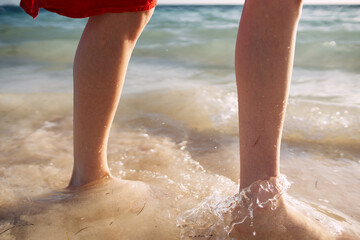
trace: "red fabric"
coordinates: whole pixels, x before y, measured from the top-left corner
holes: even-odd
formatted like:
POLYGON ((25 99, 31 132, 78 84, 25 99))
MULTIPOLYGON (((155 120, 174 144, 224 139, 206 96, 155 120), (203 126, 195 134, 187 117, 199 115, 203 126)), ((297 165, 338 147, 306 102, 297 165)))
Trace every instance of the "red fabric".
POLYGON ((73 18, 83 18, 102 14, 107 13, 115 13, 130 12, 145 11, 153 8, 157 5, 157 0, 21 0, 20 5, 24 10, 28 14, 35 18, 38 16, 39 8, 43 8, 49 11, 57 13, 61 15, 73 18))

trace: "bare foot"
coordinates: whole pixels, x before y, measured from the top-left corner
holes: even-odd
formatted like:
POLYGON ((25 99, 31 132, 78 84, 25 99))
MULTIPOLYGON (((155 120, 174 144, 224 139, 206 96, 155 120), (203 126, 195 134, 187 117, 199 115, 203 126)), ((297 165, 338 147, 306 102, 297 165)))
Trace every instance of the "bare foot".
POLYGON ((233 231, 231 233, 231 237, 238 239, 244 239, 265 240, 263 239, 272 240, 335 240, 336 238, 316 223, 311 220, 286 203, 286 202, 282 197, 277 200, 277 207, 275 210, 271 210, 271 206, 267 206, 263 208, 256 208, 253 212, 253 218, 247 218, 243 223, 234 225, 233 231))
POLYGON ((336 237, 322 227, 319 222, 313 221, 289 205, 285 200, 283 195, 287 190, 290 185, 285 176, 281 174, 279 177, 257 181, 233 196, 227 198, 212 196, 206 199, 196 207, 185 212, 178 217, 178 225, 181 230, 181 239, 212 239, 214 236, 216 239, 237 240, 342 240, 360 240, 355 237, 346 236, 344 235, 336 237))

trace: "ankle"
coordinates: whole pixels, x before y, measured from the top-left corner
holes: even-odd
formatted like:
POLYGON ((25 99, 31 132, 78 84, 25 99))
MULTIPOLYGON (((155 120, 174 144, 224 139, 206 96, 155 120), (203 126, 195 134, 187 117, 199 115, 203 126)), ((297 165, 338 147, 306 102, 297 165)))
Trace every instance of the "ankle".
POLYGON ((71 179, 69 183, 68 188, 72 188, 81 187, 83 186, 95 184, 102 181, 107 180, 112 178, 111 174, 108 169, 103 171, 94 173, 85 172, 87 173, 82 172, 78 172, 74 171, 72 175, 71 179))

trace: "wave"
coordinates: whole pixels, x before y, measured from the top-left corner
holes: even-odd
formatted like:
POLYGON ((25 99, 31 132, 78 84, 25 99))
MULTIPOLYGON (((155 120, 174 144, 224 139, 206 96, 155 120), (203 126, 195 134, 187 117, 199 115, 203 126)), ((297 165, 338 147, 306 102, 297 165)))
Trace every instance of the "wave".
MULTIPOLYGON (((219 6, 204 7, 194 6, 164 6, 158 8, 152 19, 139 40, 134 52, 134 58, 144 58, 166 62, 175 61, 179 64, 203 66, 209 68, 233 69, 234 49, 238 23, 241 12, 241 7, 219 6)), ((340 70, 359 73, 358 63, 360 42, 358 38, 359 26, 358 22, 359 8, 353 7, 309 7, 304 8, 299 28, 295 62, 295 66, 305 68, 319 70, 340 70)), ((77 43, 87 20, 69 19, 45 11, 35 20, 30 21, 20 7, 10 6, 2 6, 0 10, 3 14, 0 15, 0 60, 9 58, 20 59, 36 59, 43 62, 52 62, 59 63, 55 59, 71 63, 77 43), (58 50, 60 45, 62 49, 60 54, 58 50)))
MULTIPOLYGON (((187 87, 172 89, 167 88, 132 94, 126 94, 122 98, 120 105, 118 121, 132 122, 134 118, 141 122, 150 122, 156 128, 161 128, 161 121, 177 122, 191 129, 198 131, 216 131, 220 134, 228 134, 234 136, 238 135, 237 102, 236 93, 223 90, 216 87, 193 85, 187 87)), ((360 107, 356 105, 345 105, 307 100, 291 99, 288 106, 283 137, 285 142, 327 145, 349 148, 356 150, 360 140, 360 107)), ((40 109, 44 110, 43 116, 49 116, 50 112, 56 113, 57 109, 67 109, 70 115, 71 98, 70 94, 51 93, 45 94, 1 94, 1 111, 7 113, 7 117, 18 118, 24 115, 23 110, 27 112, 33 110, 40 109), (15 103, 17 111, 10 110, 15 103), (48 98, 57 105, 49 104, 48 98)), ((50 121, 46 117, 43 121, 50 121)))

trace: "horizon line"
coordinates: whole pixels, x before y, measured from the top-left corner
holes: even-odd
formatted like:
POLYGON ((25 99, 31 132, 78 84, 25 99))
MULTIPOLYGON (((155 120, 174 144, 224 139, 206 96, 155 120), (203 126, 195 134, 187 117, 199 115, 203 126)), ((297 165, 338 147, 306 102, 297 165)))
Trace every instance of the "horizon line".
MULTIPOLYGON (((244 5, 244 3, 158 3, 157 6, 163 5, 168 6, 166 5, 181 6, 190 6, 211 5, 216 6, 216 5, 220 6, 225 5, 233 5, 231 6, 238 5, 244 5)), ((305 3, 302 5, 311 5, 315 6, 326 5, 335 5, 333 6, 350 5, 355 6, 360 5, 360 1, 359 3, 305 3)))
MULTIPOLYGON (((243 3, 229 3, 231 2, 225 3, 200 3, 202 2, 194 3, 185 3, 181 2, 183 3, 158 3, 157 6, 207 6, 241 6, 245 4, 243 3)), ((329 3, 318 3, 314 2, 316 3, 305 3, 302 5, 309 6, 340 6, 344 5, 351 6, 360 6, 360 2, 358 3, 347 2, 343 3, 335 3, 337 2, 329 3)), ((19 4, 7 3, 3 4, 0 4, 0 7, 5 6, 19 6, 19 4)))

